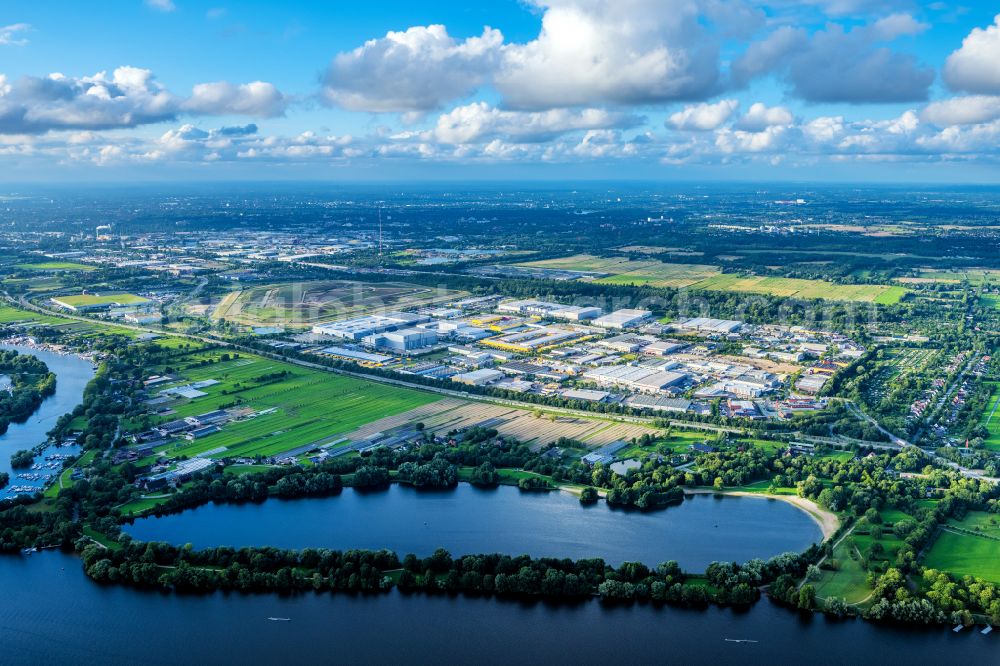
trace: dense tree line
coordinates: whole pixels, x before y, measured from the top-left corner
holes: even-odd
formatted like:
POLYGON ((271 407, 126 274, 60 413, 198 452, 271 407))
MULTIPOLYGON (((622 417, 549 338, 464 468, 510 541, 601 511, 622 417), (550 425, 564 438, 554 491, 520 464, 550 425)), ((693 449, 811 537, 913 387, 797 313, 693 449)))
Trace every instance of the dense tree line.
POLYGON ((56 386, 56 375, 50 372, 44 362, 29 354, 22 354, 13 350, 0 350, 0 375, 7 375, 10 382, 10 391, 0 391, 0 434, 6 433, 10 423, 21 423, 27 420, 39 407, 44 399, 54 394, 56 386))
POLYGON ((10 458, 10 461, 12 468, 26 468, 31 466, 34 461, 34 451, 25 449, 26 450, 19 450, 13 453, 10 458))
POLYGON ((439 456, 437 456, 429 462, 424 464, 412 462, 405 462, 399 465, 397 472, 397 479, 402 482, 410 484, 418 488, 444 488, 457 486, 458 480, 458 474, 456 466, 439 456))
POLYGON ((455 558, 442 548, 423 558, 409 553, 402 561, 390 551, 307 549, 299 551, 262 547, 236 549, 223 547, 195 550, 190 545, 176 546, 164 543, 135 541, 123 534, 118 547, 110 549, 96 543, 79 543, 86 574, 96 581, 148 587, 162 587, 194 592, 220 590, 261 591, 328 591, 380 592, 396 585, 405 592, 456 593, 510 597, 543 597, 549 599, 578 599, 597 595, 610 602, 629 602, 637 600, 694 605, 713 603, 747 605, 759 598, 759 588, 781 576, 800 575, 817 552, 814 548, 804 554, 786 553, 766 561, 754 560, 741 565, 727 562, 711 563, 703 578, 689 578, 673 560, 652 568, 638 562, 627 562, 614 569, 600 559, 577 560, 494 554, 471 555, 455 558))
POLYGON ((266 547, 235 549, 224 547, 196 550, 189 546, 177 547, 169 544, 132 541, 126 538, 119 549, 109 549, 97 544, 82 545, 81 555, 87 575, 96 581, 146 587, 162 587, 191 592, 210 592, 215 590, 278 591, 284 592, 314 590, 373 592, 388 589, 392 584, 383 571, 400 567, 395 553, 383 551, 307 549, 302 552, 266 547))

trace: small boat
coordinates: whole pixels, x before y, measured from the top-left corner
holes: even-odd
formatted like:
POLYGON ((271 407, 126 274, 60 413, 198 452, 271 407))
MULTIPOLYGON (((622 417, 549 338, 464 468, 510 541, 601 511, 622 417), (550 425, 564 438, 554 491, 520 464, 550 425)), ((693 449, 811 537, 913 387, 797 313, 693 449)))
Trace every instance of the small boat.
POLYGON ((757 643, 760 641, 749 639, 736 639, 726 638, 724 639, 726 642, 739 643, 757 643))
POLYGON ((268 621, 277 622, 287 622, 291 621, 291 618, 279 617, 268 617, 267 619, 268 621))

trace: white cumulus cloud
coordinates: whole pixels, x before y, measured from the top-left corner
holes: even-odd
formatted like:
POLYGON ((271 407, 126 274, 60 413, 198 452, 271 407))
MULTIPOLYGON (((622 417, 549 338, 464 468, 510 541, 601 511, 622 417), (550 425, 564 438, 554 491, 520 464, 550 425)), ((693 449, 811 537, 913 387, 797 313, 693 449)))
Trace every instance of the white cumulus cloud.
POLYGON ((929 104, 923 109, 921 116, 924 120, 940 127, 946 127, 954 125, 964 125, 984 123, 1000 118, 1000 96, 974 95, 939 100, 929 104))
POLYGON ((753 132, 760 132, 775 126, 790 125, 794 119, 790 110, 782 106, 769 107, 758 101, 750 107, 747 112, 736 124, 737 129, 753 132))
POLYGON ((974 28, 963 41, 961 47, 949 55, 945 63, 943 74, 946 83, 954 90, 971 93, 992 94, 1000 94, 1000 13, 994 18, 994 24, 984 28, 974 28))
POLYGON ((668 127, 680 130, 706 131, 716 129, 728 121, 739 106, 739 102, 734 99, 725 99, 713 104, 703 103, 685 106, 681 111, 676 112, 669 116, 666 123, 668 127))
POLYGON ((523 112, 497 109, 484 102, 478 102, 456 108, 438 118, 437 124, 430 134, 419 134, 426 140, 430 139, 449 144, 465 144, 502 138, 508 141, 529 143, 547 141, 566 133, 576 131, 633 127, 642 122, 642 118, 631 114, 613 112, 601 109, 586 109, 580 110, 558 109, 536 112, 523 112))
POLYGON ((287 99, 273 84, 260 81, 243 84, 234 84, 224 81, 194 85, 190 98, 182 104, 185 110, 204 115, 223 115, 234 114, 258 117, 275 117, 283 115, 287 105, 287 99))
POLYGON ((543 12, 541 32, 537 38, 524 44, 509 44, 504 48, 502 64, 493 81, 508 106, 531 109, 601 104, 639 104, 705 98, 716 88, 718 77, 717 44, 699 23, 699 3, 694 0, 532 0, 543 12))
POLYGON ((355 111, 387 112, 432 111, 455 99, 466 96, 487 81, 498 60, 503 39, 502 32, 486 27, 481 36, 460 41, 450 36, 444 25, 415 26, 401 32, 388 32, 384 38, 370 40, 352 51, 338 54, 329 65, 324 78, 323 97, 330 103, 355 111))
POLYGON ((287 104, 287 98, 270 83, 233 84, 226 82, 197 84, 188 98, 175 95, 156 80, 152 70, 122 65, 109 74, 104 70, 92 76, 74 77, 56 73, 43 77, 26 76, 10 81, 0 74, 0 135, 35 134, 61 130, 97 130, 134 127, 176 119, 180 115, 243 115, 257 117, 281 116, 287 104))

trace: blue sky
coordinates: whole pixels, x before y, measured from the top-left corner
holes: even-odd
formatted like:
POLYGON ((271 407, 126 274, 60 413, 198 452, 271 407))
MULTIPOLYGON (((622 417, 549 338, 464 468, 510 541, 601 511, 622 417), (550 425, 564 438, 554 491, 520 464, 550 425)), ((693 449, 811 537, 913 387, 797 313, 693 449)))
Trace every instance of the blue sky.
POLYGON ((1000 9, 987 2, 922 2, 898 0, 497 0, 481 2, 197 2, 193 0, 120 0, 95 3, 7 0, 0 9, 0 168, 8 180, 357 179, 546 178, 893 180, 997 182, 1000 141, 1000 9))

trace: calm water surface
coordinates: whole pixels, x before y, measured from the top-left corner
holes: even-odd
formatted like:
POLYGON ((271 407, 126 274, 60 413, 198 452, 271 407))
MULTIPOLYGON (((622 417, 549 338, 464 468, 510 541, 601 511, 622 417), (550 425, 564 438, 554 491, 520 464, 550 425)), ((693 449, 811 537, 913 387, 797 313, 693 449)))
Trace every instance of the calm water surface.
MULTIPOLYGON (((47 440, 47 432, 54 427, 59 417, 73 410, 82 400, 84 389, 96 372, 90 362, 75 355, 67 355, 16 345, 0 345, 0 349, 15 350, 21 353, 34 356, 42 360, 57 377, 56 391, 53 395, 45 399, 39 408, 26 422, 18 424, 12 423, 5 434, 0 437, 0 472, 10 472, 10 487, 0 491, 0 498, 12 495, 14 486, 30 486, 38 489, 45 485, 47 479, 29 480, 17 478, 19 473, 57 474, 60 469, 30 470, 11 470, 10 457, 17 450, 33 448, 47 440)), ((36 463, 44 463, 44 456, 54 453, 74 453, 79 450, 74 447, 51 447, 36 459, 36 463)))
POLYGON ((373 597, 308 593, 294 596, 221 594, 198 597, 98 586, 87 579, 77 558, 52 551, 26 557, 0 556, 0 664, 60 664, 77 663, 174 665, 180 663, 237 664, 400 664, 668 664, 809 665, 846 664, 996 664, 1000 639, 967 631, 954 635, 949 628, 905 629, 800 614, 762 601, 745 612, 714 608, 702 611, 651 606, 606 607, 596 600, 573 605, 516 602, 482 598, 388 594, 373 597), (729 643, 726 638, 753 639, 758 643, 729 643), (288 617, 290 622, 269 622, 267 617, 288 617))
POLYGON ((159 518, 140 519, 125 529, 138 540, 192 543, 195 547, 268 545, 296 549, 308 547, 391 549, 402 555, 410 552, 423 556, 442 546, 454 554, 497 552, 571 558, 600 557, 615 565, 633 559, 652 565, 675 558, 688 571, 702 571, 713 560, 745 561, 756 557, 767 558, 786 551, 801 551, 823 537, 818 526, 807 514, 787 503, 769 499, 696 495, 677 506, 650 512, 608 508, 604 502, 584 508, 574 496, 559 492, 524 492, 509 486, 486 490, 462 483, 455 490, 422 492, 399 484, 378 492, 361 492, 348 488, 340 496, 322 499, 270 500, 260 504, 217 504, 159 518))

